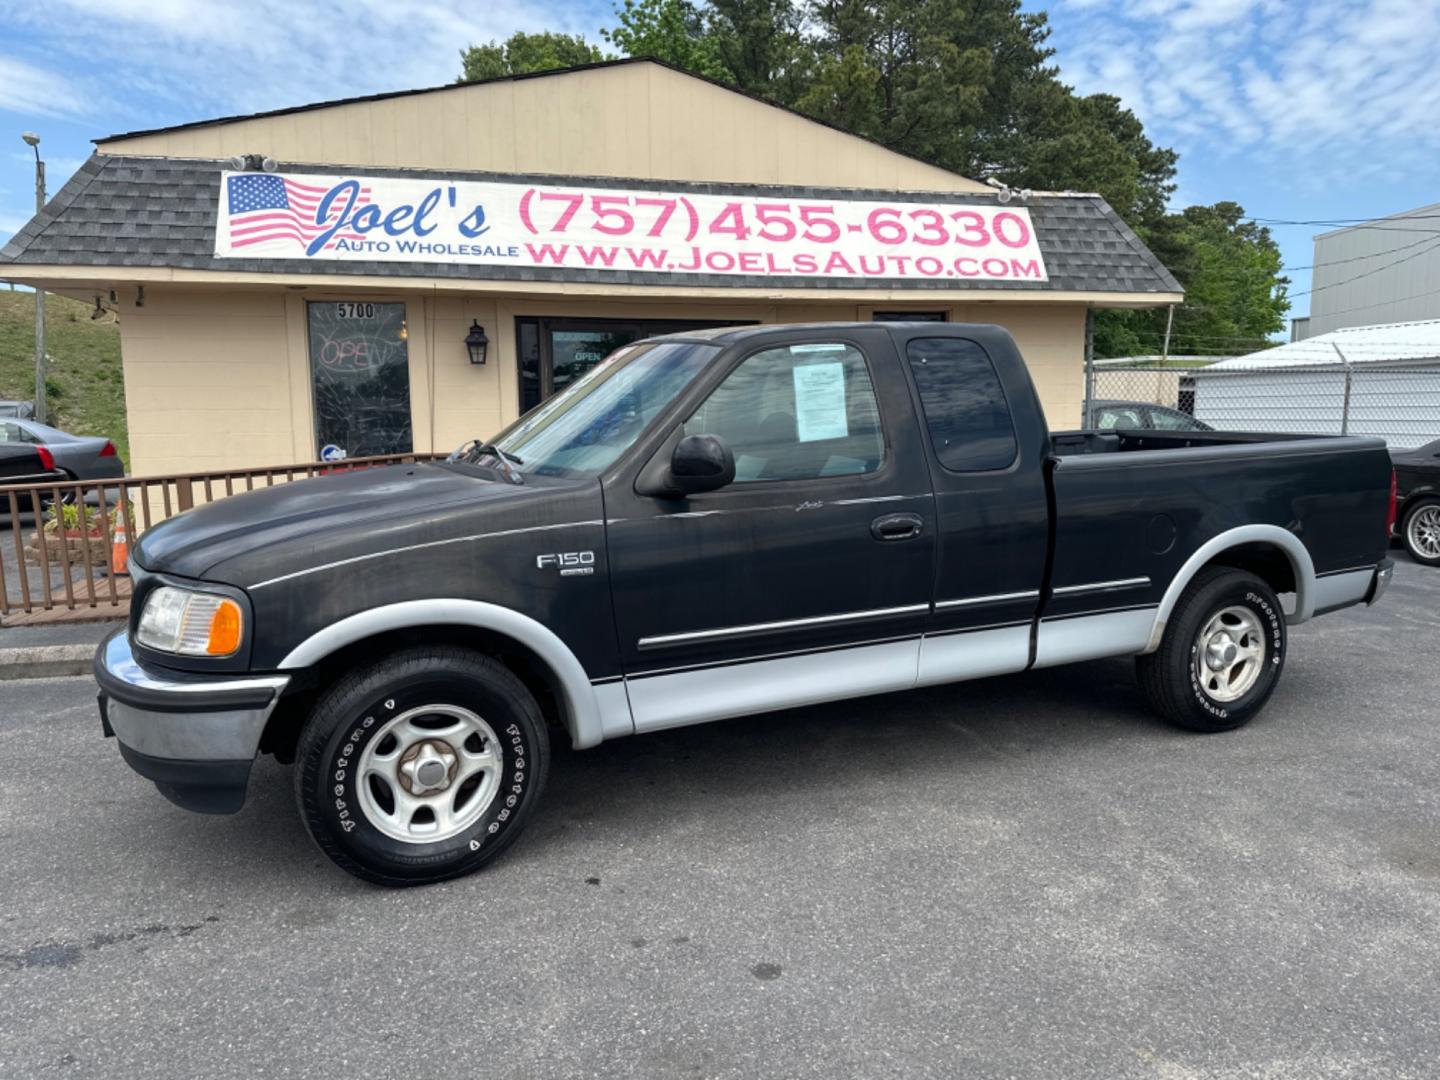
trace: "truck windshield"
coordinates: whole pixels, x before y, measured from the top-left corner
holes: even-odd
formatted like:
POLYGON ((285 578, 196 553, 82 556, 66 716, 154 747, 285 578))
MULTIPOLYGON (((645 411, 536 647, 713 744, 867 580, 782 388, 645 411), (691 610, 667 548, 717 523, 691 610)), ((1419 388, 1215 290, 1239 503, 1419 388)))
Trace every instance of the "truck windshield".
POLYGON ((502 454, 505 467, 521 474, 560 476, 597 475, 629 448, 650 423, 720 351, 720 346, 688 342, 659 342, 625 346, 617 350, 560 393, 527 414, 492 441, 491 446, 502 454))

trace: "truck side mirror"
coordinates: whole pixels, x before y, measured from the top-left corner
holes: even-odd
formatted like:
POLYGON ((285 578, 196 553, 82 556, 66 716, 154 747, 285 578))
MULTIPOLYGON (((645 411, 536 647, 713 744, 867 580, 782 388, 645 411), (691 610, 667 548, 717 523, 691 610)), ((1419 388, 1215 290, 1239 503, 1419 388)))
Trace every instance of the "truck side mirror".
POLYGON ((672 487, 682 494, 689 495, 716 490, 733 482, 735 478, 735 464, 732 451, 720 436, 701 434, 685 436, 678 442, 671 456, 669 478, 672 487))
POLYGON ((678 424, 637 476, 634 489, 641 496, 664 499, 676 499, 720 488, 734 481, 735 473, 733 453, 723 439, 714 435, 683 435, 683 427, 678 424))

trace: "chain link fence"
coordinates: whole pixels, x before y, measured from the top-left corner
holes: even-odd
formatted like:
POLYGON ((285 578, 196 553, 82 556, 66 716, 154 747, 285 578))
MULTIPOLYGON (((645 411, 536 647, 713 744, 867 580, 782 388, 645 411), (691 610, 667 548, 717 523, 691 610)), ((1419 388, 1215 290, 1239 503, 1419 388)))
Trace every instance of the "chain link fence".
POLYGON ((1111 365, 1097 360, 1087 372, 1085 427, 1184 429, 1190 418, 1216 430, 1306 434, 1380 436, 1395 450, 1410 449, 1440 437, 1440 359, 1417 364, 1359 364, 1304 367, 1246 367, 1159 365, 1111 365))

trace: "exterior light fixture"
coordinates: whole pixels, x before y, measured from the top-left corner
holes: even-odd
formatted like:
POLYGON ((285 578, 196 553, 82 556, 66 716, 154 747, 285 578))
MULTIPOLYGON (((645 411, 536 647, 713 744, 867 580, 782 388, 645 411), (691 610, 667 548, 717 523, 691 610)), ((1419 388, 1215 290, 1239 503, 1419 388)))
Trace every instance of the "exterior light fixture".
POLYGON ((994 177, 989 177, 984 182, 998 191, 998 201, 1002 204, 1008 204, 1011 200, 1014 193, 1008 184, 994 177))
POLYGON ((228 160, 234 171, 244 171, 249 172, 262 171, 268 173, 274 173, 278 168, 278 162, 273 158, 259 154, 235 154, 228 160))
POLYGON ((477 321, 472 319, 472 325, 464 340, 471 364, 476 365, 485 365, 487 351, 489 342, 484 330, 477 321))

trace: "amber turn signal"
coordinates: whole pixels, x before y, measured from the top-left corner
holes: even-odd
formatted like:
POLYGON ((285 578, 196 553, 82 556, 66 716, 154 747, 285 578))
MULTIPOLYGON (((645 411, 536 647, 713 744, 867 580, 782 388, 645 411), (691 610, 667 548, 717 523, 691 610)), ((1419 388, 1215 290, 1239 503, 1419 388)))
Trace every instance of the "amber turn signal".
POLYGON ((242 616, 238 603, 229 599, 222 599, 211 617, 206 653, 213 656, 227 656, 236 652, 240 647, 242 636, 242 616))

